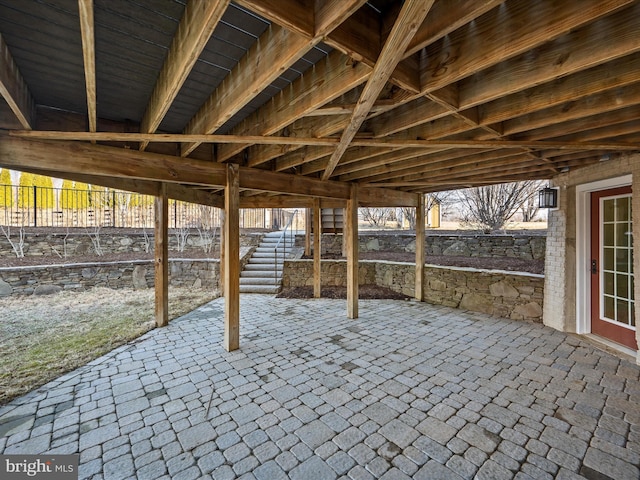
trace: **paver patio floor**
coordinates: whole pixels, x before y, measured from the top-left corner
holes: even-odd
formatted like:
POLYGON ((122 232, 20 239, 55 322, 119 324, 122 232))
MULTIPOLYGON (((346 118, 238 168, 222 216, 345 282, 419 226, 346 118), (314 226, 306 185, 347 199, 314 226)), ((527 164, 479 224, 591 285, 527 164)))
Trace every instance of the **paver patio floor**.
POLYGON ((555 478, 634 479, 640 478, 640 367, 599 350, 580 339, 537 324, 501 319, 422 303, 381 300, 360 301, 360 319, 347 320, 345 300, 290 300, 258 295, 241 296, 241 350, 229 353, 222 349, 223 299, 218 299, 65 376, 0 408, 0 453, 51 454, 80 453, 80 478, 111 479, 135 478, 301 480, 346 478, 359 479, 555 478))

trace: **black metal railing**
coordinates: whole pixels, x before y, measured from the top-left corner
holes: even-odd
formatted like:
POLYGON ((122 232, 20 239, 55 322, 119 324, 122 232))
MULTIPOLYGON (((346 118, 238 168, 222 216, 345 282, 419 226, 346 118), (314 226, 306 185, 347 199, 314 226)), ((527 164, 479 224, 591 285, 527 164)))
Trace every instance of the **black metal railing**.
MULTIPOLYGON (((0 185, 0 225, 20 227, 57 227, 78 228, 101 227, 132 228, 154 228, 154 197, 140 194, 105 188, 74 189, 31 186, 0 185)), ((212 229, 221 226, 222 212, 217 208, 173 200, 169 200, 169 227, 177 229, 184 228, 195 228, 212 229)), ((283 209, 240 209, 240 228, 278 229, 293 217, 292 213, 283 209)))

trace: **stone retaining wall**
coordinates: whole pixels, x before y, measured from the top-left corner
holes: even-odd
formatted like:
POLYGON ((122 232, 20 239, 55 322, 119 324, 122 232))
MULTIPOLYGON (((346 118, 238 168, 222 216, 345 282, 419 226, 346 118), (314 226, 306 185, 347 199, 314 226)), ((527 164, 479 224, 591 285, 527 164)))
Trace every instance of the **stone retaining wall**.
MULTIPOLYGON (((114 289, 129 288, 140 289, 154 287, 154 260, 131 261, 96 263, 84 263, 12 268, 0 268, 0 296, 15 295, 47 294, 65 290, 83 291, 95 287, 105 287, 114 289)), ((219 289, 219 259, 170 259, 169 281, 171 286, 180 286, 196 288, 219 289)))
MULTIPOLYGON (((0 297, 14 295, 50 294, 65 290, 83 291, 95 287, 105 287, 114 289, 127 288, 139 289, 146 288, 153 288, 155 280, 154 275, 154 260, 140 260, 138 261, 127 261, 63 264, 40 266, 10 267, 0 268, 0 297)), ((169 281, 171 286, 220 290, 220 267, 218 259, 175 259, 169 259, 169 281)), ((242 247, 240 265, 242 270, 256 247, 242 247)))
MULTIPOLYGON (((512 257, 529 260, 534 259, 544 259, 545 255, 546 236, 537 234, 525 235, 521 234, 515 235, 447 235, 431 233, 427 233, 426 242, 426 255, 445 255, 479 257, 512 257)), ((372 251, 409 252, 415 252, 415 233, 395 233, 373 234, 359 233, 359 251, 364 252, 372 251)), ((342 250, 342 234, 322 234, 322 253, 340 254, 342 250)), ((298 245, 303 246, 304 238, 298 240, 298 245)))
MULTIPOLYGON (((429 303, 485 313, 506 318, 542 321, 544 276, 526 273, 428 265, 425 269, 425 300, 429 303)), ((359 261, 359 284, 376 284, 410 296, 415 296, 415 265, 408 263, 377 261, 359 261)), ((313 285, 313 260, 287 260, 284 267, 283 286, 288 287, 313 285)), ((346 286, 346 260, 327 261, 323 260, 321 264, 322 285, 346 286)))
MULTIPOLYGON (((25 239, 24 250, 25 256, 51 256, 65 258, 95 253, 94 245, 89 233, 94 234, 90 229, 88 232, 74 231, 68 234, 64 233, 39 232, 27 231, 25 239)), ((99 234, 100 246, 104 254, 153 251, 154 243, 154 237, 153 232, 148 233, 146 237, 143 233, 128 233, 124 231, 109 232, 104 231, 99 234)), ((203 240, 196 231, 192 231, 188 237, 183 253, 187 258, 191 251, 203 251, 203 240)), ((247 233, 240 236, 240 243, 242 247, 254 247, 258 245, 263 235, 258 233, 247 233)), ((15 257, 12 247, 4 235, 0 235, 0 256, 15 257)), ((170 251, 178 251, 178 242, 175 235, 171 231, 168 237, 170 251)), ((219 238, 216 233, 213 248, 214 253, 219 251, 219 238)), ((13 242, 17 241, 18 231, 14 226, 11 230, 13 242)))

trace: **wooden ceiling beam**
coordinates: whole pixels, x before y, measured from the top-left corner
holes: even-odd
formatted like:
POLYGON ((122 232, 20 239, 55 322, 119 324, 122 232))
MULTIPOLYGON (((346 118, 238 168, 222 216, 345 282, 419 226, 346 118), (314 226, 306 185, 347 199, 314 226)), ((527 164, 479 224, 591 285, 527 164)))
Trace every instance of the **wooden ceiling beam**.
MULTIPOLYGON (((271 25, 215 90, 185 128, 184 133, 212 133, 223 125, 253 98, 262 91, 316 45, 332 30, 345 20, 364 3, 364 0, 348 0, 350 1, 328 2, 318 5, 317 17, 313 35, 302 35, 298 31, 292 31, 278 25, 271 25)), ((181 146, 181 156, 187 156, 200 144, 190 143, 181 146)))
POLYGON ((426 171, 430 173, 442 169, 457 167, 465 167, 484 162, 524 154, 520 149, 503 149, 499 150, 474 150, 465 155, 465 151, 457 150, 450 150, 432 154, 424 155, 402 162, 391 163, 385 167, 378 167, 365 177, 361 170, 336 177, 348 179, 352 181, 361 180, 367 182, 391 181, 400 177, 418 174, 426 171))
MULTIPOLYGON (((361 63, 354 64, 346 57, 338 51, 334 51, 305 73, 263 107, 249 116, 230 132, 236 135, 271 135, 333 99, 359 85, 367 79, 371 72, 369 67, 361 63)), ((217 156, 219 162, 224 162, 243 150, 243 146, 220 145, 217 156)))
MULTIPOLYGON (((179 23, 163 65, 158 75, 157 80, 141 122, 140 130, 144 133, 152 133, 156 131, 187 78, 223 15, 229 4, 229 0, 189 0, 185 7, 183 15, 179 23)), ((145 150, 147 142, 141 142, 139 150, 145 150)))
POLYGON ((433 121, 451 114, 451 110, 440 105, 425 97, 420 97, 419 99, 401 106, 376 117, 368 121, 365 126, 367 130, 372 132, 374 137, 383 137, 397 133, 409 128, 433 121))
MULTIPOLYGON (((319 39, 311 41, 305 37, 277 25, 271 25, 252 46, 231 72, 208 98, 196 114, 189 122, 182 133, 189 134, 206 134, 213 133, 225 123, 253 98, 270 84, 316 44, 319 39)), ((185 157, 200 145, 196 142, 182 144, 181 155, 185 157)))
MULTIPOLYGON (((78 141, 129 142, 142 139, 151 142, 176 142, 183 138, 192 139, 199 141, 233 145, 237 144, 265 142, 265 144, 284 143, 335 146, 340 140, 336 138, 300 138, 264 136, 210 135, 199 135, 185 136, 181 134, 152 134, 109 132, 82 132, 17 130, 8 132, 9 137, 37 140, 78 141)), ((357 138, 351 142, 353 147, 363 147, 409 149, 436 149, 449 148, 472 149, 483 147, 488 148, 522 148, 541 149, 545 148, 576 149, 592 150, 596 149, 634 151, 638 148, 636 144, 599 142, 560 142, 547 140, 497 139, 462 139, 451 140, 447 139, 435 140, 384 138, 379 139, 367 138, 357 138)))
POLYGON ((549 123, 545 126, 519 133, 513 137, 525 141, 543 141, 548 138, 552 138, 575 134, 583 131, 610 125, 636 120, 640 117, 640 105, 633 105, 628 107, 612 111, 602 115, 598 114, 585 117, 579 117, 573 120, 567 121, 557 124, 551 119, 549 123))
POLYGON ((318 147, 308 146, 286 154, 275 160, 274 171, 283 171, 303 165, 307 165, 315 160, 322 158, 329 158, 333 151, 333 147, 318 147))
MULTIPOLYGON (((519 152, 513 155, 473 162, 455 166, 441 166, 438 168, 430 168, 428 172, 423 172, 395 177, 394 179, 385 181, 385 183, 391 183, 395 181, 402 183, 417 181, 421 181, 426 179, 438 181, 454 178, 467 178, 468 175, 479 176, 486 176, 495 173, 510 172, 514 169, 521 168, 524 166, 534 166, 554 172, 547 163, 541 160, 535 162, 525 153, 519 152)), ((369 184, 375 186, 375 182, 369 184)))
MULTIPOLYGON (((207 187, 224 185, 226 178, 224 165, 210 162, 134 150, 73 142, 28 140, 0 133, 0 166, 17 169, 26 168, 46 170, 60 176, 64 173, 123 178, 207 187)), ((282 193, 315 197, 349 199, 350 187, 346 182, 324 181, 312 178, 248 168, 240 166, 240 188, 265 192, 282 193)), ((388 199, 398 198, 396 192, 388 192, 388 199)))
MULTIPOLYGON (((637 80, 636 69, 628 65, 628 61, 635 62, 634 57, 626 57, 613 64, 610 71, 608 63, 590 74, 555 80, 560 76, 570 74, 640 49, 634 33, 640 30, 640 5, 633 9, 636 13, 623 11, 600 21, 609 24, 615 24, 615 32, 621 41, 613 44, 607 39, 611 30, 596 22, 536 50, 536 61, 532 62, 529 54, 525 54, 510 61, 504 62, 455 84, 451 84, 433 92, 438 98, 449 97, 448 90, 455 86, 456 98, 447 102, 461 110, 468 110, 480 104, 478 123, 483 126, 547 107, 546 102, 556 105, 603 90, 608 85, 614 88, 637 80), (496 105, 480 105, 495 99, 496 105), (539 85, 552 79, 553 83, 539 85), (524 90, 532 86, 535 90, 524 90), (504 96, 511 93, 519 95, 504 96), (505 83, 505 77, 511 80, 505 83)), ((369 122, 366 126, 379 135, 388 135, 411 126, 418 126, 431 120, 424 100, 417 100, 399 109, 394 110, 369 122)))
POLYGON ((324 180, 330 178, 339 161, 365 120, 375 102, 401 58, 408 44, 432 6, 434 0, 425 0, 421 2, 408 2, 403 5, 389 36, 386 40, 372 73, 369 77, 353 112, 348 126, 343 130, 340 142, 336 148, 322 176, 324 180))
POLYGON ((0 33, 0 93, 23 128, 28 129, 33 128, 34 119, 35 103, 29 89, 20 72, 12 56, 8 46, 0 33))
POLYGON ((366 0, 324 0, 314 2, 314 36, 325 36, 340 26, 343 22, 347 21, 359 9, 368 1, 366 0))
POLYGON ((408 47, 405 53, 405 57, 412 55, 448 34, 449 34, 462 27, 483 14, 503 3, 506 0, 437 0, 434 4, 428 15, 410 42, 408 47))
POLYGON ((505 96, 478 106, 479 123, 483 125, 494 124, 551 107, 557 106, 609 90, 629 85, 640 81, 640 53, 635 53, 583 71, 552 80, 553 81, 505 96))
MULTIPOLYGON (((343 130, 349 121, 349 115, 340 115, 328 118, 324 117, 305 117, 298 120, 288 126, 284 129, 289 137, 311 137, 320 138, 332 135, 343 130)), ((300 145, 263 145, 257 144, 248 148, 247 158, 247 166, 253 167, 258 166, 271 160, 286 155, 304 147, 300 145)))
POLYGON ((553 138, 556 141, 579 142, 591 142, 604 140, 609 141, 622 141, 621 136, 624 136, 632 134, 637 134, 639 130, 638 120, 634 119, 629 121, 596 127, 592 129, 588 129, 575 133, 569 135, 565 135, 553 138))
POLYGON ((97 124, 96 74, 95 51, 95 32, 94 19, 93 0, 78 0, 78 6, 81 31, 83 57, 85 80, 85 85, 89 132, 96 132, 97 124))
POLYGON ((427 47, 423 53, 423 64, 421 68, 421 85, 423 93, 428 93, 460 80, 484 69, 530 50, 543 43, 547 43, 560 36, 633 3, 634 0, 583 0, 579 2, 557 2, 553 0, 541 0, 536 2, 534 9, 528 2, 504 5, 489 11, 472 24, 465 25, 449 35, 427 47))
MULTIPOLYGON (((631 7, 571 32, 554 41, 549 42, 535 49, 535 61, 529 53, 525 53, 509 61, 503 62, 458 82, 460 108, 464 109, 501 98, 548 82, 554 82, 558 79, 629 55, 640 50, 640 44, 637 40, 637 33, 640 29, 640 4, 637 3, 631 7)), ((581 2, 563 2, 563 4, 583 7, 581 2)), ((584 77, 588 84, 588 74, 581 74, 580 78, 584 77)), ((636 70, 623 68, 623 72, 633 72, 636 70)))
POLYGON ((314 7, 314 0, 236 0, 236 3, 245 8, 262 16, 262 17, 287 29, 309 38, 313 37, 315 32, 314 7))
POLYGON ((595 115, 603 116, 603 121, 607 122, 606 113, 640 104, 640 82, 634 84, 602 92, 579 99, 568 104, 562 104, 517 117, 501 123, 502 132, 506 136, 514 135, 553 125, 558 125, 558 133, 562 132, 562 123, 595 115))

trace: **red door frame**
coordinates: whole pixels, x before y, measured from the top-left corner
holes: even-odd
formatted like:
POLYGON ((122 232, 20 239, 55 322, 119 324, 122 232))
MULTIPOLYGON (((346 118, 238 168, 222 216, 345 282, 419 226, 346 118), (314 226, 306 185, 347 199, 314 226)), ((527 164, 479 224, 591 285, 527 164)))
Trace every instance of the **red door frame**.
POLYGON ((616 188, 598 191, 591 193, 591 262, 592 267, 591 276, 591 332, 628 347, 634 350, 638 350, 635 331, 601 319, 600 314, 601 257, 600 246, 601 225, 600 214, 600 199, 604 197, 623 195, 629 195, 632 193, 631 186, 625 186, 616 188))

